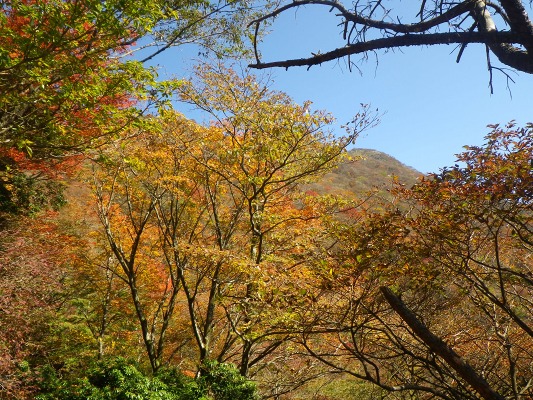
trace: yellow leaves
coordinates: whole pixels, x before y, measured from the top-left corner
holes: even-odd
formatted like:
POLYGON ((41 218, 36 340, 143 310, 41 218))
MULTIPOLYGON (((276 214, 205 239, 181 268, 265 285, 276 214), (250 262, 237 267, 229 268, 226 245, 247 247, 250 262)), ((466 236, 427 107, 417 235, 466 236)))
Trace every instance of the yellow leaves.
POLYGON ((331 116, 323 112, 309 112, 310 102, 305 103, 303 107, 296 104, 285 94, 268 90, 267 83, 258 83, 253 76, 240 77, 233 70, 218 66, 201 65, 197 70, 196 80, 183 87, 180 92, 183 99, 192 103, 208 113, 223 130, 224 134, 219 143, 210 143, 233 150, 225 153, 233 159, 241 162, 234 167, 226 165, 225 168, 236 168, 233 172, 233 176, 248 175, 244 179, 249 183, 254 183, 263 184, 262 176, 281 182, 318 173, 333 166, 332 160, 342 153, 347 141, 331 142, 331 136, 323 131, 334 121, 331 116))
POLYGON ((211 113, 215 121, 206 127, 185 119, 181 114, 166 111, 159 117, 150 117, 150 123, 132 130, 130 138, 106 150, 103 159, 107 160, 95 174, 102 209, 107 207, 108 218, 106 236, 129 257, 133 272, 138 277, 145 303, 160 301, 174 288, 180 289, 177 302, 193 304, 188 310, 193 326, 214 317, 218 331, 233 330, 260 337, 275 325, 294 326, 307 304, 315 300, 323 279, 330 281, 338 279, 340 267, 328 265, 316 267, 315 262, 323 255, 329 257, 324 238, 325 222, 345 204, 337 198, 307 197, 301 193, 300 185, 330 170, 340 161, 347 141, 333 139, 326 131, 333 118, 326 113, 310 111, 310 103, 299 106, 284 94, 270 91, 252 77, 239 77, 233 70, 223 74, 208 65, 199 68, 203 80, 197 87, 187 83, 180 88, 182 98, 211 113))
POLYGON ((124 161, 124 164, 135 170, 141 171, 145 169, 146 165, 143 161, 136 157, 125 157, 123 161, 124 161))
POLYGON ((231 252, 227 250, 222 250, 210 245, 210 243, 206 243, 206 245, 196 244, 192 244, 186 240, 181 240, 175 245, 174 250, 182 257, 188 259, 191 264, 204 265, 214 265, 224 263, 226 263, 233 258, 231 252))

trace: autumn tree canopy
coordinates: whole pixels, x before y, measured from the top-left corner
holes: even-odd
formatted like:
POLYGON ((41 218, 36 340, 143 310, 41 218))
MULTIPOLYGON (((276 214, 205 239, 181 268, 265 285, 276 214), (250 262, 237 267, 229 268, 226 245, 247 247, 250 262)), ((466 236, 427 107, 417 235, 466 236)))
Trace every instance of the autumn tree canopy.
MULTIPOLYGON (((527 1, 513 0, 503 0, 492 2, 477 0, 466 0, 455 2, 449 2, 441 0, 429 1, 420 1, 415 5, 379 0, 358 1, 351 4, 327 0, 296 0, 281 6, 271 13, 267 13, 252 24, 257 34, 262 23, 272 20, 277 16, 303 6, 321 6, 326 11, 334 12, 339 19, 340 33, 346 45, 335 49, 317 49, 316 53, 306 58, 271 61, 263 61, 256 51, 256 62, 250 66, 257 68, 311 66, 346 57, 350 64, 352 56, 359 55, 364 56, 370 52, 400 48, 411 46, 454 45, 458 47, 457 62, 469 44, 484 44, 488 53, 493 55, 503 64, 518 71, 533 73, 533 27, 528 14, 531 10, 531 3, 527 1)), ((492 70, 493 65, 487 56, 488 67, 492 70)), ((260 51, 260 45, 256 41, 255 48, 260 51)))
POLYGON ((83 150, 99 145, 128 126, 139 122, 140 115, 156 112, 154 105, 161 105, 167 98, 172 81, 160 81, 154 69, 145 67, 144 62, 173 46, 194 43, 209 51, 220 52, 242 51, 242 20, 251 18, 252 8, 246 1, 226 2, 202 2, 134 1, 130 2, 81 0, 73 2, 54 0, 9 0, 1 3, 0 24, 0 207, 9 211, 28 208, 21 199, 28 187, 35 187, 36 180, 56 174, 67 165, 72 155, 79 155, 83 150))
POLYGON ((285 345, 294 336, 292 307, 300 301, 305 287, 315 283, 310 261, 318 252, 321 221, 338 209, 336 201, 321 201, 318 196, 308 196, 299 188, 336 167, 344 155, 346 148, 361 131, 375 123, 374 115, 365 109, 355 117, 349 134, 336 138, 329 132, 333 119, 327 112, 309 110, 311 104, 297 105, 284 93, 268 90, 268 84, 220 66, 198 66, 195 79, 182 85, 179 92, 182 99, 206 111, 212 121, 205 127, 169 111, 150 119, 143 129, 133 129, 129 137, 101 150, 92 179, 101 226, 99 246, 105 247, 118 266, 112 272, 129 292, 147 357, 154 372, 177 360, 193 371, 209 360, 235 363, 242 376, 272 375, 284 369, 283 363, 276 360, 295 353, 294 346, 285 345))
POLYGON ((144 101, 154 88, 153 71, 125 57, 144 48, 141 62, 171 46, 192 42, 215 49, 227 48, 240 45, 241 36, 236 24, 249 9, 244 2, 204 4, 196 1, 178 3, 162 1, 124 3, 120 1, 93 2, 89 0, 66 2, 53 0, 25 1, 12 0, 2 3, 0 34, 0 78, 1 98, 0 130, 2 146, 23 151, 32 157, 61 155, 66 151, 90 145, 92 140, 104 134, 115 131, 129 122, 128 115, 118 119, 116 113, 140 99, 144 101), (137 44, 143 38, 143 45, 137 44), (239 13, 235 12, 238 3, 239 13))
MULTIPOLYGON (((515 399, 533 398, 533 328, 533 126, 493 126, 483 146, 469 147, 458 157, 460 164, 419 180, 412 188, 396 185, 386 198, 345 199, 339 195, 320 195, 310 186, 337 167, 358 135, 378 121, 366 106, 345 128, 345 136, 332 133, 333 116, 269 88, 270 81, 237 72, 221 63, 199 65, 191 79, 163 81, 144 63, 171 47, 194 42, 218 55, 243 50, 244 29, 258 2, 239 1, 5 0, 0 5, 0 377, 0 398, 12 399, 163 398, 232 400, 257 398, 254 379, 265 398, 292 398, 294 390, 323 375, 356 378, 368 398, 515 399), (81 175, 72 177, 67 193, 72 203, 58 211, 38 212, 39 205, 63 205, 62 188, 54 180, 78 160, 85 156, 81 175), (203 113, 207 120, 198 123, 172 109, 176 98, 203 113), (11 215, 23 211, 40 217, 11 215)), ((327 6, 339 16, 346 46, 304 59, 262 63, 256 42, 256 68, 310 66, 341 57, 409 46, 456 44, 459 59, 469 44, 482 44, 507 67, 532 74, 533 28, 527 16, 532 4, 515 0, 419 1, 409 23, 402 12, 413 7, 386 0, 357 0, 350 8, 330 0, 296 0, 254 20, 256 39, 262 25, 299 6, 327 6)))
POLYGON ((302 342, 311 354, 334 369, 370 382, 389 392, 414 392, 421 398, 426 395, 444 399, 518 399, 531 397, 531 349, 533 335, 531 310, 532 276, 531 252, 532 222, 531 186, 533 177, 531 163, 533 153, 531 126, 519 128, 511 124, 505 127, 494 126, 484 146, 470 147, 458 157, 462 163, 425 179, 411 189, 400 188, 397 193, 411 206, 403 212, 394 207, 385 212, 369 214, 355 226, 338 230, 339 251, 329 262, 335 274, 329 279, 331 291, 324 301, 315 303, 314 322, 303 329, 302 342))

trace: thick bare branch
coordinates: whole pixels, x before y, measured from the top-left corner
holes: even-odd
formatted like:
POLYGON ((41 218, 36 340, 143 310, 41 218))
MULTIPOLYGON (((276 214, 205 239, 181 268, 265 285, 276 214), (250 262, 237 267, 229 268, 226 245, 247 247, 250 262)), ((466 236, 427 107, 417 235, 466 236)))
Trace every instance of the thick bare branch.
POLYGON ((422 0, 418 15, 419 20, 412 23, 402 23, 402 16, 393 16, 392 10, 386 10, 380 2, 357 2, 351 10, 339 2, 332 0, 297 0, 280 7, 272 12, 252 22, 256 37, 260 31, 260 24, 276 17, 288 10, 309 5, 328 6, 341 20, 339 25, 344 26, 343 35, 346 45, 340 48, 319 52, 308 58, 290 59, 267 62, 261 60, 257 46, 255 41, 256 62, 249 66, 259 69, 275 67, 313 66, 321 63, 368 52, 414 46, 453 44, 459 44, 462 50, 470 43, 485 44, 501 63, 516 70, 533 74, 533 28, 526 9, 520 0, 502 0, 494 3, 482 0, 467 0, 457 3, 449 3, 442 1, 432 2, 431 6, 422 0), (499 15, 510 30, 498 30, 490 9, 499 15), (466 30, 463 25, 467 19, 471 21, 466 30), (377 9, 382 9, 380 15, 377 9))
POLYGON ((334 10, 338 11, 337 16, 342 16, 346 21, 368 27, 392 31, 398 33, 415 33, 424 32, 443 23, 450 21, 450 20, 473 10, 475 1, 469 0, 462 3, 433 18, 427 20, 423 20, 418 23, 409 24, 395 23, 387 22, 383 20, 376 20, 371 18, 367 18, 358 13, 349 11, 339 2, 332 0, 298 0, 277 9, 271 13, 255 20, 248 26, 257 25, 266 20, 276 17, 286 10, 307 5, 324 5, 330 7, 330 10, 334 10))
MULTIPOLYGON (((527 53, 519 50, 505 43, 509 43, 516 40, 515 36, 507 32, 490 32, 486 33, 472 32, 451 32, 447 33, 423 34, 412 35, 410 34, 377 39, 364 42, 359 42, 321 54, 317 54, 308 58, 292 59, 280 61, 268 62, 263 62, 259 60, 254 64, 249 66, 258 69, 263 69, 275 67, 282 67, 286 68, 298 66, 306 66, 310 67, 347 56, 366 53, 375 50, 427 45, 448 44, 479 43, 495 43, 494 47, 499 54, 495 53, 501 61, 508 65, 513 63, 512 67, 529 73, 533 73, 533 61, 527 53), (502 48, 496 48, 497 43, 504 43, 502 48)), ((526 42, 525 39, 520 42, 526 42)))
POLYGON ((440 338, 433 334, 416 316, 405 304, 401 299, 397 296, 388 287, 381 287, 380 289, 385 299, 401 318, 426 345, 436 354, 444 359, 447 364, 451 367, 486 400, 504 400, 504 397, 494 391, 484 379, 459 355, 440 338))
POLYGON ((508 17, 508 20, 512 30, 524 34, 529 35, 533 35, 533 26, 529 18, 526 10, 521 1, 517 0, 501 0, 500 2, 508 17))

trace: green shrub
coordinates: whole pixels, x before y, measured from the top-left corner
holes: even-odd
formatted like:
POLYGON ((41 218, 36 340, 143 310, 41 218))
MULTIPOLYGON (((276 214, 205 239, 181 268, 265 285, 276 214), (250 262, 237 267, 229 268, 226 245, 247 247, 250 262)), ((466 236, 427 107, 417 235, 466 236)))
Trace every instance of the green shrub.
POLYGON ((202 376, 197 379, 190 378, 173 369, 164 369, 155 376, 147 376, 140 372, 134 364, 120 358, 97 363, 88 369, 84 377, 70 379, 59 377, 56 371, 50 367, 43 368, 41 372, 41 393, 37 396, 36 400, 210 400, 258 400, 256 388, 254 383, 239 375, 237 369, 231 365, 212 362, 208 363, 202 367, 202 376))
POLYGON ((255 400, 259 399, 255 383, 240 375, 238 370, 232 365, 212 361, 204 364, 202 368, 202 376, 201 378, 203 385, 213 397, 216 400, 255 400))

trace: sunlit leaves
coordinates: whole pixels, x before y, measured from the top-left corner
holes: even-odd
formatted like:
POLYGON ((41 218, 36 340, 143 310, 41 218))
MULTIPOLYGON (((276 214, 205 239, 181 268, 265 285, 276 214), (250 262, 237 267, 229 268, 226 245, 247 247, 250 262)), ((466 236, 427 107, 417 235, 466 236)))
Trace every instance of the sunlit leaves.
POLYGON ((469 398, 474 392, 443 359, 394 313, 376 290, 380 285, 392 288, 433 334, 441 338, 465 359, 477 373, 482 375, 492 389, 504 396, 529 395, 529 386, 531 357, 529 349, 533 335, 530 308, 532 291, 531 246, 531 187, 533 183, 531 171, 532 143, 531 127, 517 128, 512 123, 503 129, 495 125, 483 146, 469 148, 458 156, 460 164, 425 179, 410 189, 399 187, 395 192, 410 206, 370 215, 353 230, 354 237, 341 236, 341 279, 326 281, 334 288, 335 308, 338 314, 324 312, 318 321, 325 326, 339 325, 339 342, 343 347, 342 355, 334 357, 317 345, 311 333, 306 338, 307 345, 316 357, 338 369, 370 381, 390 391, 414 390, 452 398, 469 398), (358 361, 350 364, 344 356, 358 361))
POLYGON ((323 112, 310 113, 282 93, 271 92, 251 77, 240 77, 233 72, 202 66, 199 71, 200 83, 180 86, 180 95, 210 112, 214 122, 206 126, 199 125, 176 113, 168 111, 147 120, 145 125, 131 132, 131 137, 101 152, 94 179, 100 217, 110 249, 121 266, 119 274, 130 289, 144 334, 156 335, 143 339, 154 368, 177 343, 167 342, 167 332, 184 330, 196 344, 196 349, 190 349, 187 362, 193 364, 195 356, 201 361, 212 358, 235 362, 243 375, 255 374, 256 364, 279 356, 278 350, 290 348, 282 344, 290 338, 301 316, 298 310, 304 307, 313 295, 317 276, 313 260, 321 253, 318 249, 325 244, 323 224, 331 215, 348 206, 338 200, 305 195, 299 191, 301 185, 331 170, 342 158, 346 147, 356 135, 335 139, 327 130, 332 118, 323 112), (159 342, 158 350, 150 349, 152 339, 159 342), (187 323, 180 316, 188 316, 187 323), (178 307, 184 307, 178 315, 178 307))
MULTIPOLYGON (((32 160, 38 171, 47 173, 67 165, 61 162, 67 157, 101 145, 127 127, 138 124, 140 116, 148 112, 157 113, 170 104, 169 90, 174 90, 174 81, 160 82, 154 70, 128 57, 133 53, 149 51, 147 58, 173 46, 189 43, 196 43, 210 49, 233 48, 242 50, 242 22, 252 10, 246 2, 217 3, 197 1, 184 2, 144 1, 125 2, 120 0, 98 1, 88 0, 69 2, 54 0, 10 0, 2 3, 2 23, 0 27, 0 147, 2 162, 12 170, 24 168, 17 160, 4 154, 14 150, 32 160)), ((9 170, 2 168, 2 187, 8 191, 12 177, 9 170)))

